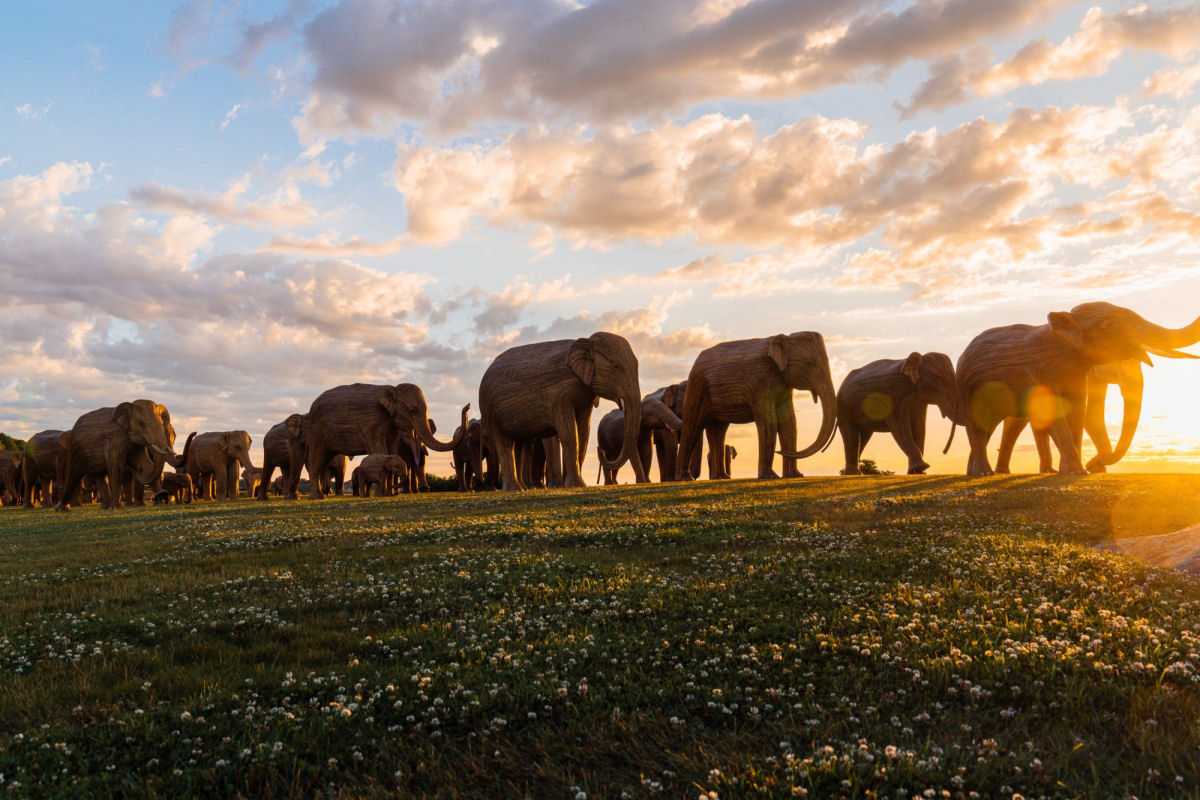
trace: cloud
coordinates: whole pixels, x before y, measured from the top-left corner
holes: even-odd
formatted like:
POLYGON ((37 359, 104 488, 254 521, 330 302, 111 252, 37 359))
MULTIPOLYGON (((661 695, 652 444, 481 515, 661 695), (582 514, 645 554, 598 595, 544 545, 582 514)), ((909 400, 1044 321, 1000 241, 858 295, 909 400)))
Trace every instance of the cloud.
POLYGON ((1200 80, 1200 64, 1194 64, 1184 68, 1168 67, 1157 71, 1143 82, 1140 93, 1143 98, 1149 98, 1162 95, 1168 96, 1180 101, 1189 94, 1200 80))
POLYGON ((261 198, 256 203, 244 199, 252 184, 253 174, 247 174, 232 182, 225 194, 215 195, 201 192, 190 194, 176 188, 147 182, 130 190, 130 198, 147 209, 176 214, 199 214, 224 223, 257 227, 294 227, 308 222, 316 218, 316 210, 308 203, 300 199, 295 180, 289 180, 273 195, 261 198))
POLYGON ((29 103, 15 107, 14 111, 23 122, 31 122, 42 118, 49 112, 53 105, 52 103, 48 103, 42 106, 36 107, 29 103))
POLYGON ((38 173, 0 181, 0 281, 20 292, 6 292, 0 303, 0 391, 6 398, 7 427, 28 431, 67 426, 84 410, 134 396, 152 396, 168 404, 186 424, 207 418, 224 427, 254 427, 245 415, 282 414, 305 406, 323 388, 356 380, 395 382, 418 372, 434 377, 452 373, 463 353, 429 339, 429 326, 441 311, 426 293, 432 279, 425 275, 380 272, 340 259, 291 260, 276 254, 227 254, 200 261, 214 231, 196 215, 183 213, 159 222, 142 216, 134 205, 116 202, 82 215, 70 206, 71 196, 88 190, 95 172, 88 163, 62 163, 38 173))
MULTIPOLYGON (((1115 60, 1128 50, 1159 52, 1178 61, 1189 57, 1200 48, 1200 7, 1156 7, 1140 4, 1122 12, 1110 14, 1097 7, 1087 10, 1078 32, 1056 45, 1042 39, 1029 42, 1007 61, 989 66, 987 50, 976 49, 964 54, 954 53, 931 64, 929 77, 906 106, 899 106, 905 119, 925 109, 940 110, 974 96, 986 97, 1004 93, 1021 86, 1037 85, 1053 80, 1069 80, 1104 74, 1115 60)), ((1184 76, 1176 75, 1173 90, 1177 90, 1184 76)), ((1149 85, 1142 90, 1152 94, 1162 91, 1149 85)), ((1166 74, 1160 80, 1171 80, 1166 74)))
POLYGON ((863 79, 877 79, 910 60, 942 57, 983 39, 1036 22, 1066 0, 948 0, 916 3, 898 12, 864 0, 800 3, 789 0, 759 0, 682 5, 674 0, 644 0, 636 4, 607 0, 581 5, 563 0, 523 0, 482 4, 461 0, 432 4, 402 4, 345 0, 311 18, 303 27, 305 54, 314 67, 310 95, 296 126, 304 142, 385 132, 404 122, 455 132, 492 120, 612 122, 625 119, 660 118, 672 112, 720 98, 767 99, 795 97, 863 79))

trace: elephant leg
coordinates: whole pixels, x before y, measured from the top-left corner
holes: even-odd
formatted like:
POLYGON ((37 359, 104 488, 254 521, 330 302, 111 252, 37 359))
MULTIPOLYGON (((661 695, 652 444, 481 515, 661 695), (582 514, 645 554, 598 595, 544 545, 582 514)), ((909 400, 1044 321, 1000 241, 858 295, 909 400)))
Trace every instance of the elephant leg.
MULTIPOLYGON (((586 486, 580 471, 579 444, 576 419, 572 409, 559 409, 555 415, 555 426, 561 447, 561 459, 563 471, 564 485, 569 488, 576 488, 586 486)), ((535 450, 540 446, 535 442, 535 450)), ((547 479, 547 487, 551 483, 547 479)))
POLYGON ((322 489, 322 484, 328 470, 330 462, 335 454, 324 452, 316 448, 311 448, 309 455, 307 466, 310 479, 310 499, 317 500, 325 499, 325 495, 322 489))
MULTIPOLYGON (((996 474, 1009 474, 1011 470, 1010 461, 1017 439, 1028 423, 1024 417, 1006 417, 1003 423, 1000 446, 995 470, 996 474)), ((1035 431, 1035 438, 1039 432, 1035 431)))
POLYGON ((911 414, 893 414, 888 417, 886 421, 890 432, 897 443, 908 458, 909 463, 908 474, 923 474, 929 465, 923 461, 921 449, 918 444, 915 433, 912 429, 914 420, 911 414))
POLYGON ((515 449, 516 443, 511 437, 495 430, 489 432, 500 462, 501 490, 506 491, 519 491, 523 489, 517 470, 515 449))
POLYGON ((974 477, 988 476, 994 474, 989 463, 987 453, 987 444, 1000 420, 990 421, 986 424, 970 419, 966 425, 971 451, 968 463, 968 475, 974 477))
POLYGON ((775 446, 778 436, 778 427, 774 418, 774 405, 765 407, 760 405, 759 411, 755 416, 755 424, 757 429, 759 450, 758 457, 758 479, 775 479, 779 477, 772 467, 775 446))
MULTIPOLYGON (((797 428, 797 422, 790 395, 786 401, 782 401, 777 405, 775 415, 780 446, 781 450, 796 452, 797 428)), ((798 468, 796 459, 782 457, 782 477, 787 478, 803 477, 798 468)), ((723 445, 716 458, 723 459, 723 445)), ((773 461, 773 450, 771 456, 773 461)))
POLYGON ((659 464, 660 482, 670 482, 675 480, 675 473, 676 455, 678 448, 678 434, 668 431, 655 431, 652 436, 655 452, 655 456, 659 464))
POLYGON ((702 421, 699 414, 694 414, 684 418, 683 426, 680 436, 676 461, 675 480, 694 480, 700 476, 700 460, 701 438, 703 431, 702 421))
POLYGON ((729 425, 721 424, 713 424, 706 427, 705 436, 709 452, 708 463, 710 480, 721 479, 726 479, 730 477, 724 468, 725 441, 729 425))
POLYGON ((1080 452, 1075 451, 1074 438, 1070 421, 1064 416, 1055 420, 1047 431, 1059 451, 1059 471, 1065 475, 1088 474, 1082 463, 1080 452))
POLYGON ((841 471, 841 475, 855 475, 860 474, 859 464, 862 448, 865 443, 861 442, 858 428, 849 420, 838 420, 838 426, 843 444, 845 464, 841 471))
POLYGON ((1039 472, 1045 474, 1053 473, 1057 472, 1053 464, 1053 455, 1050 446, 1050 435, 1048 430, 1040 429, 1034 429, 1033 434, 1034 440, 1039 459, 1039 472))
POLYGON ((650 482, 649 475, 649 466, 651 462, 652 454, 652 445, 651 436, 649 431, 643 431, 639 436, 637 446, 639 458, 641 459, 643 469, 648 477, 646 482, 650 482))

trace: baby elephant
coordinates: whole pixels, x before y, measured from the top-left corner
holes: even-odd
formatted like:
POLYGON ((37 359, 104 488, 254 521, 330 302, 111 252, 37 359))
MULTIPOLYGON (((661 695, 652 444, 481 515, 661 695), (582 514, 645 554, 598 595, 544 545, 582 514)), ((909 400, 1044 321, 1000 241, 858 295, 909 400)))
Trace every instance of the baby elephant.
MULTIPOLYGON (((665 404, 659 400, 647 396, 641 402, 641 420, 637 440, 637 452, 644 470, 649 461, 651 453, 651 434, 655 431, 666 431, 677 434, 682 426, 682 420, 665 404)), ((625 413, 619 409, 615 409, 602 417, 597 430, 597 450, 601 461, 600 474, 603 475, 605 485, 616 484, 617 469, 606 469, 603 465, 604 459, 614 460, 621 450, 625 427, 625 413)))
POLYGON ((948 356, 937 352, 924 354, 913 352, 904 360, 877 360, 850 372, 842 383, 837 394, 837 422, 845 450, 845 466, 841 472, 845 475, 859 474, 860 456, 873 433, 889 431, 909 459, 908 474, 924 474, 930 465, 923 460, 927 406, 935 403, 944 416, 953 422, 944 452, 948 451, 958 419, 954 368, 948 356))

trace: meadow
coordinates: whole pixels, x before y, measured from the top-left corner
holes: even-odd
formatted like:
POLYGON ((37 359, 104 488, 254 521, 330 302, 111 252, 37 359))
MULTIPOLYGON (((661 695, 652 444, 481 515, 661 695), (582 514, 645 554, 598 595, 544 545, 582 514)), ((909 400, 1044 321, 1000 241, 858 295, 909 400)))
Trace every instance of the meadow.
POLYGON ((585 798, 889 797, 900 798, 1197 796, 1200 786, 1200 581, 1185 573, 1149 567, 1098 546, 1117 538, 1173 531, 1200 522, 1200 476, 1112 475, 1075 478, 1054 476, 809 478, 785 482, 728 481, 529 493, 225 503, 103 512, 92 506, 65 514, 20 509, 0 511, 0 793, 4 796, 504 797, 585 798))

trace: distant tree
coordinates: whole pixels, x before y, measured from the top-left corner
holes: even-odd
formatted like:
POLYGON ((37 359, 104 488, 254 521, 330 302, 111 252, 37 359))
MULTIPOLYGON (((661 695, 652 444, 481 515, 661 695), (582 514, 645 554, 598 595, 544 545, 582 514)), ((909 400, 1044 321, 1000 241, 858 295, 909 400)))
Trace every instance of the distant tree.
POLYGON ((27 441, 14 438, 0 431, 0 449, 23 451, 27 441))
POLYGON ((456 477, 443 477, 430 473, 426 473, 426 480, 429 486, 430 492, 444 492, 457 491, 458 484, 456 477))
POLYGON ((861 474, 868 475, 893 475, 895 472, 881 469, 873 459, 868 459, 864 458, 859 461, 859 470, 861 474))

